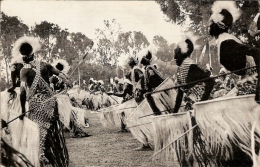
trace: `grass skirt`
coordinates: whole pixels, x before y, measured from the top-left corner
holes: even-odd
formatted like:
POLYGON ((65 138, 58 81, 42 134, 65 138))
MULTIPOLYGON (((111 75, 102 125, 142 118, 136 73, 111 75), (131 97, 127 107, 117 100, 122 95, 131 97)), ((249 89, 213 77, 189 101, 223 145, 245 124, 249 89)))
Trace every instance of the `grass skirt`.
POLYGON ((104 127, 110 126, 114 127, 112 126, 120 127, 122 122, 125 124, 126 124, 126 120, 128 116, 132 113, 132 111, 136 109, 137 105, 137 104, 134 99, 131 99, 121 104, 113 105, 109 107, 99 110, 100 114, 100 121, 104 127))
MULTIPOLYGON (((256 119, 259 119, 260 107, 254 100, 254 95, 248 95, 244 96, 238 96, 230 98, 219 98, 219 99, 202 102, 195 103, 193 106, 195 111, 195 117, 203 136, 205 142, 206 148, 204 154, 212 157, 213 160, 220 165, 237 165, 240 163, 250 166, 252 162, 251 135, 252 127, 253 123, 259 121, 256 119)), ((259 125, 255 128, 253 137, 255 140, 256 154, 259 154, 260 140, 260 127, 259 125)))

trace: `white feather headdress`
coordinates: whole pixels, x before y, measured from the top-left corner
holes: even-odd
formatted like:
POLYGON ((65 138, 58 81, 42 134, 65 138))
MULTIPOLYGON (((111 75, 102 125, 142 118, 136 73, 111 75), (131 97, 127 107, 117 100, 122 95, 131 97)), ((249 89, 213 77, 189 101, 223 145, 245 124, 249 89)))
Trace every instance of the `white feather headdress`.
POLYGON ((56 65, 57 66, 59 64, 60 64, 64 67, 63 68, 61 71, 62 73, 67 74, 70 68, 70 67, 67 61, 63 59, 59 59, 55 60, 52 64, 52 66, 56 68, 57 69, 56 65))
POLYGON ((98 80, 98 84, 99 83, 102 85, 104 85, 104 82, 102 80, 98 80))
POLYGON ((151 45, 147 46, 149 47, 144 48, 137 53, 137 57, 139 61, 141 61, 144 55, 145 56, 148 52, 148 51, 152 54, 153 58, 152 59, 154 58, 155 52, 155 48, 151 45))
POLYGON ((39 40, 37 38, 30 36, 24 36, 20 38, 14 43, 14 45, 12 51, 12 59, 11 64, 16 63, 23 63, 23 61, 22 56, 20 52, 20 48, 23 43, 27 43, 31 45, 33 49, 32 53, 35 53, 40 50, 41 46, 39 40))
POLYGON ((188 39, 192 42, 194 50, 198 49, 199 47, 200 46, 196 44, 196 42, 198 39, 199 38, 192 33, 190 32, 186 33, 182 38, 182 40, 178 43, 177 48, 178 46, 181 50, 181 53, 187 53, 188 51, 188 45, 185 41, 187 40, 185 39, 188 39))
POLYGON ((225 10, 229 11, 233 18, 233 23, 240 17, 241 13, 239 9, 237 7, 236 3, 233 1, 216 1, 212 6, 212 14, 210 18, 211 21, 212 19, 215 23, 219 22, 223 22, 222 21, 224 18, 224 16, 219 13, 224 9, 227 9, 225 10))
POLYGON ((158 69, 158 65, 157 64, 153 64, 153 66, 157 69, 158 69))

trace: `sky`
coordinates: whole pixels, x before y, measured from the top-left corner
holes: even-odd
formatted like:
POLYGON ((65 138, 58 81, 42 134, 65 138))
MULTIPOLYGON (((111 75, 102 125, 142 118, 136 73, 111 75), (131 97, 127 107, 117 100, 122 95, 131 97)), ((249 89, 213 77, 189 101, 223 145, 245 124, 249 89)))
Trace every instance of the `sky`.
POLYGON ((170 22, 166 22, 166 16, 161 12, 160 7, 156 2, 152 1, 19 1, 15 1, 0 1, 1 5, 1 11, 2 11, 9 16, 18 16, 24 23, 30 27, 35 25, 36 22, 38 24, 42 21, 47 21, 58 25, 63 29, 68 28, 68 32, 81 32, 91 39, 95 39, 95 29, 104 27, 103 21, 115 19, 121 26, 123 31, 141 31, 147 38, 150 43, 155 35, 161 35, 170 43, 177 43, 181 38, 183 28, 170 22))

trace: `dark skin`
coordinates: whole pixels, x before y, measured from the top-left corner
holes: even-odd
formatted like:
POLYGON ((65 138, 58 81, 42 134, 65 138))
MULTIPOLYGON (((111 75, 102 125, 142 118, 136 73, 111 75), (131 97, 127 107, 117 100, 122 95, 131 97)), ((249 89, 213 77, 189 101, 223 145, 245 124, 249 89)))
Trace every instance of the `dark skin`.
MULTIPOLYGON (((148 80, 146 91, 149 92, 153 91, 153 90, 163 82, 163 80, 160 76, 156 75, 155 71, 150 67, 147 67, 150 65, 150 61, 144 58, 142 58, 141 63, 142 64, 145 66, 145 70, 147 73, 145 72, 145 75, 147 75, 149 82, 148 80)), ((159 115, 161 114, 160 109, 156 106, 155 101, 151 95, 152 94, 148 94, 146 95, 147 101, 151 107, 155 115, 159 115)))
MULTIPOLYGON (((127 63, 131 69, 131 71, 126 74, 125 77, 130 80, 133 84, 135 83, 140 84, 141 88, 136 88, 134 92, 133 91, 136 101, 138 101, 138 103, 142 101, 143 100, 144 88, 144 76, 143 72, 139 69, 138 68, 134 69, 134 68, 137 64, 136 60, 135 62, 132 58, 130 59, 129 59, 128 63, 127 63), (134 73, 134 77, 132 79, 132 73, 134 73)), ((138 85, 134 85, 132 86, 136 86, 138 85)))
POLYGON ((120 97, 126 97, 127 93, 128 94, 132 96, 133 92, 132 93, 133 89, 133 86, 127 83, 124 83, 123 88, 123 93, 116 93, 113 95, 120 97))
MULTIPOLYGON (((210 72, 209 71, 205 71, 201 69, 195 65, 191 65, 190 68, 190 72, 192 72, 192 77, 187 77, 186 79, 186 83, 190 83, 203 79, 208 78, 210 79, 203 81, 205 84, 205 91, 201 98, 201 101, 204 101, 209 99, 210 93, 212 91, 214 84, 214 80, 209 78, 210 76, 210 72)), ((178 47, 175 51, 175 58, 174 56, 177 65, 180 66, 187 57, 190 57, 186 55, 188 54, 183 54, 179 48, 178 47)), ((184 93, 180 88, 178 88, 177 93, 176 101, 174 109, 174 113, 177 113, 179 109, 180 108, 184 93)), ((194 83, 184 87, 185 89, 189 89, 195 86, 198 83, 194 83)))
MULTIPOLYGON (((41 62, 41 67, 40 72, 43 79, 49 84, 49 79, 53 74, 58 76, 62 78, 63 80, 64 81, 70 85, 70 83, 66 77, 64 76, 66 75, 60 75, 61 72, 53 67, 49 64, 47 63, 41 62)), ((20 75, 21 83, 24 82, 30 89, 31 87, 36 74, 34 70, 30 68, 22 68, 20 72, 20 75)), ((21 91, 20 98, 22 110, 23 115, 24 114, 26 110, 25 111, 26 95, 26 87, 22 86, 22 83, 21 85, 21 91)), ((22 119, 22 118, 23 117, 19 118, 22 119)))
POLYGON ((177 66, 179 66, 183 63, 184 59, 188 57, 186 54, 182 54, 181 51, 180 47, 179 49, 178 47, 175 51, 175 55, 174 58, 177 66))
POLYGON ((10 92, 10 97, 12 98, 16 97, 16 92, 14 91, 16 87, 20 87, 20 72, 23 67, 23 64, 21 63, 16 63, 12 64, 10 68, 11 68, 11 73, 12 87, 8 89, 9 94, 10 92))
MULTIPOLYGON (((141 84, 143 88, 144 82, 144 76, 142 71, 138 69, 135 69, 134 71, 135 75, 134 79, 135 77, 135 82, 139 82, 137 81, 141 80, 141 84)), ((129 65, 132 70, 137 64, 131 60, 128 62, 128 66, 129 65)), ((126 75, 126 79, 127 77, 131 82, 131 78, 130 75, 131 77, 131 72, 130 72, 126 75)))
MULTIPOLYGON (((256 65, 257 67, 257 72, 259 77, 260 71, 260 59, 259 61, 260 50, 257 48, 252 47, 242 44, 240 44, 233 40, 226 40, 221 43, 220 48, 220 62, 224 67, 230 71, 238 70, 246 67, 246 55, 249 55, 253 57, 256 65), (229 47, 232 46, 232 48, 229 47)), ((217 24, 218 23, 211 22, 209 32, 209 34, 217 39, 221 33, 227 33, 228 29, 229 28, 223 29, 219 28, 217 24)), ((255 99, 258 104, 260 104, 260 80, 258 79, 255 99)), ((241 75, 245 75, 245 71, 240 71, 235 74, 241 75)))
POLYGON ((148 90, 149 92, 152 91, 163 82, 163 78, 162 78, 155 73, 154 69, 150 68, 152 67, 147 67, 150 65, 150 61, 148 61, 143 58, 141 62, 141 64, 143 64, 144 65, 146 70, 147 70, 147 74, 149 79, 149 84, 147 92, 148 90))

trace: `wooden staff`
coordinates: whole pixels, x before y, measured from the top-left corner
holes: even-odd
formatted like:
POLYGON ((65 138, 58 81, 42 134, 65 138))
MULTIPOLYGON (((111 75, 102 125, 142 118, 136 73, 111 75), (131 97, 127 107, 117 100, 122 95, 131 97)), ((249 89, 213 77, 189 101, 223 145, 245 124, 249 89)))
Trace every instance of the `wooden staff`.
POLYGON ((181 87, 187 86, 193 84, 201 82, 214 78, 216 78, 232 74, 236 72, 242 71, 258 67, 256 66, 252 66, 254 67, 249 67, 237 70, 235 70, 231 72, 225 74, 217 75, 216 76, 203 79, 195 81, 189 83, 183 84, 176 86, 175 86, 168 88, 155 91, 144 94, 147 96, 149 94, 157 93, 160 92, 169 90, 174 89, 181 87))
MULTIPOLYGON (((139 117, 139 119, 142 118, 154 115, 154 113, 152 114, 150 114, 139 117)), ((159 112, 166 112, 174 109, 175 108, 171 108, 169 109, 167 109, 159 112)), ((184 107, 185 105, 181 106, 179 107, 184 107)), ((176 114, 177 114, 177 113, 176 112, 176 114)))

